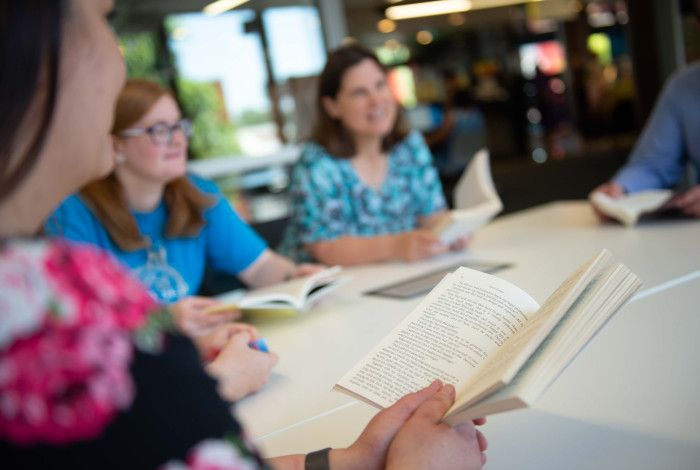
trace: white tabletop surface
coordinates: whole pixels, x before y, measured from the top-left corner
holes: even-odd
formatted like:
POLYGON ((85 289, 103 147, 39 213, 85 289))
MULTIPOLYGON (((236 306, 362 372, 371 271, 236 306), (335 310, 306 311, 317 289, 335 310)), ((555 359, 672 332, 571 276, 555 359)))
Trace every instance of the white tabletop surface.
POLYGON ((606 247, 644 281, 643 291, 612 320, 532 409, 491 417, 485 431, 491 443, 490 468, 698 468, 700 454, 700 349, 696 340, 700 325, 700 252, 695 245, 700 238, 700 222, 690 220, 649 222, 631 229, 612 224, 600 225, 585 202, 558 202, 500 218, 478 232, 469 251, 418 263, 393 263, 349 269, 355 278, 302 317, 256 323, 272 349, 281 357, 269 383, 259 393, 241 401, 235 411, 267 456, 305 452, 328 446, 348 445, 376 410, 329 389, 415 306, 419 299, 399 300, 361 295, 366 290, 443 267, 472 260, 508 261, 514 266, 498 273, 542 302, 573 269, 606 247))
MULTIPOLYGON (((488 468, 529 469, 554 468, 581 469, 696 469, 700 460, 700 375, 696 373, 700 352, 695 333, 700 330, 700 314, 684 306, 700 301, 700 280, 694 280, 629 303, 584 350, 532 409, 516 411, 490 417, 484 429, 490 443, 488 468)), ((348 446, 377 411, 362 402, 353 402, 332 413, 311 419, 287 430, 263 436, 257 443, 269 455, 311 451, 327 446, 348 446)))

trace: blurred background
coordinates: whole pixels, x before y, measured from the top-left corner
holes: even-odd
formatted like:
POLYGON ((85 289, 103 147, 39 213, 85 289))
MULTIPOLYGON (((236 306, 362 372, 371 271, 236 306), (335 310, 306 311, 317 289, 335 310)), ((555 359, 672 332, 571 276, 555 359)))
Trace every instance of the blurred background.
POLYGON ((316 79, 325 62, 326 51, 352 40, 372 49, 388 68, 391 88, 406 110, 410 123, 426 135, 436 158, 448 201, 454 184, 471 155, 481 147, 489 148, 494 179, 507 213, 557 199, 585 198, 592 188, 607 180, 627 157, 667 77, 684 64, 700 58, 700 31, 688 0, 466 0, 430 1, 426 14, 425 2, 369 0, 208 0, 118 0, 114 25, 130 76, 152 78, 173 89, 186 115, 194 120, 195 128, 190 147, 191 170, 216 180, 244 218, 250 221, 274 246, 287 216, 288 171, 313 123, 316 79), (465 115, 459 139, 452 139, 449 148, 433 135, 442 122, 448 99, 465 115))

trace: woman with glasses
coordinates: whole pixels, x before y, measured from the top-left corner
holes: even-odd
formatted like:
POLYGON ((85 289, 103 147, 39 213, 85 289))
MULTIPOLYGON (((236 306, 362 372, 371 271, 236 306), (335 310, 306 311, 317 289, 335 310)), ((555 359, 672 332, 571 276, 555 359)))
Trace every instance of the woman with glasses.
MULTIPOLYGON (((228 202, 213 183, 187 173, 187 148, 192 124, 183 118, 175 99, 158 84, 143 80, 129 80, 119 95, 112 128, 115 168, 108 176, 84 186, 80 192, 67 198, 44 226, 48 233, 95 245, 112 253, 140 279, 158 301, 170 305, 177 325, 199 342, 204 354, 208 355, 208 335, 217 334, 215 330, 238 316, 238 312, 208 313, 207 309, 217 304, 216 300, 196 295, 201 286, 206 264, 217 270, 237 276, 251 288, 264 286, 292 277, 312 273, 319 267, 315 265, 297 265, 269 249, 266 244, 232 209, 228 202)), ((243 342, 240 367, 247 367, 246 371, 230 371, 229 376, 244 375, 250 380, 236 382, 225 396, 236 399, 256 390, 264 384, 276 359, 275 355, 246 349, 243 342)), ((257 338, 255 328, 241 326, 235 333, 257 338)))

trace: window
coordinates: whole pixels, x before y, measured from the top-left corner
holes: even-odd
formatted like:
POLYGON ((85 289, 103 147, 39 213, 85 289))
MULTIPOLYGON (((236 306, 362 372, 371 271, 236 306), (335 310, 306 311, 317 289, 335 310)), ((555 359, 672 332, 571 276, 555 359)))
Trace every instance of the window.
POLYGON ((312 6, 291 6, 264 9, 260 15, 252 9, 238 9, 213 17, 198 13, 171 15, 166 20, 168 43, 176 66, 179 97, 186 111, 195 120, 195 132, 191 144, 191 153, 197 157, 218 156, 234 154, 259 155, 269 154, 279 150, 284 141, 294 136, 294 97, 284 84, 291 78, 318 74, 324 64, 325 57, 318 11, 312 6))

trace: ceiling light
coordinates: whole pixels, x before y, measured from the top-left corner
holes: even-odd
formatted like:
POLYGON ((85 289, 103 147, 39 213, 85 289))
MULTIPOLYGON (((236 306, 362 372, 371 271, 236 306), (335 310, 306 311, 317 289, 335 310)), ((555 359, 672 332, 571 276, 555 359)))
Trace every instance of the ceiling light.
POLYGON ((466 20, 464 15, 460 13, 453 13, 448 16, 448 23, 453 26, 461 26, 465 24, 466 20))
POLYGON ((218 0, 209 4, 203 8, 203 12, 208 15, 213 16, 217 15, 237 7, 245 3, 250 0, 218 0))
POLYGON ((420 44, 423 45, 427 45, 433 42, 433 36, 431 32, 426 30, 422 30, 417 33, 416 37, 416 41, 420 44))
POLYGON ((444 15, 455 13, 461 13, 471 10, 488 9, 516 5, 543 2, 545 0, 437 0, 391 6, 386 9, 385 13, 386 17, 395 20, 414 18, 429 16, 444 15))
POLYGON ((393 20, 397 20, 429 16, 442 15, 466 11, 472 8, 472 2, 469 0, 436 0, 425 2, 391 6, 387 8, 385 13, 386 17, 393 20))
POLYGON ((377 27, 378 30, 383 33, 390 33, 396 30, 396 23, 390 19, 384 18, 378 22, 377 27))

